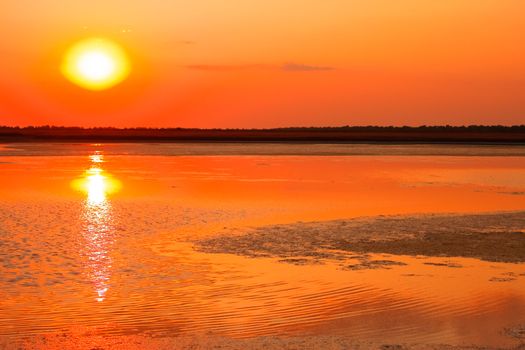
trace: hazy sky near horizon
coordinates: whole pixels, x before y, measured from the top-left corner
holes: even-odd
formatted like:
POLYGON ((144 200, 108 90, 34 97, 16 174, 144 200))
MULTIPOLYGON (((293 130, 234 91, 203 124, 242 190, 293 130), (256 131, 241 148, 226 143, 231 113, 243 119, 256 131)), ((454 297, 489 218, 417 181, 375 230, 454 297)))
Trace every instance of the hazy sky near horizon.
POLYGON ((186 127, 260 127, 363 124, 396 125, 445 124, 525 124, 525 0, 196 0, 192 1, 172 0, 68 0, 1 0, 0 8, 0 125, 43 125, 186 127), (131 57, 132 71, 128 79, 116 87, 102 91, 89 91, 72 84, 62 76, 59 67, 67 47, 79 40, 90 37, 104 37, 119 43, 131 57))

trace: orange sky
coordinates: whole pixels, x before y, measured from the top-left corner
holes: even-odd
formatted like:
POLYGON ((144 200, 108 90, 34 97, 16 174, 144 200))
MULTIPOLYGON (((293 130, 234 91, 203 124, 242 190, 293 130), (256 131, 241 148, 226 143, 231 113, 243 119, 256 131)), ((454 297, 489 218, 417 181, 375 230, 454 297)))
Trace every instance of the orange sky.
POLYGON ((525 124, 525 2, 521 0, 205 0, 134 0, 45 0, 1 0, 0 8, 0 125, 39 125, 43 124, 97 126, 268 127, 297 125, 399 124, 525 124), (132 57, 133 70, 127 81, 111 89, 97 92, 84 90, 72 84, 61 75, 59 68, 65 49, 76 41, 93 36, 109 38, 121 44, 132 57))

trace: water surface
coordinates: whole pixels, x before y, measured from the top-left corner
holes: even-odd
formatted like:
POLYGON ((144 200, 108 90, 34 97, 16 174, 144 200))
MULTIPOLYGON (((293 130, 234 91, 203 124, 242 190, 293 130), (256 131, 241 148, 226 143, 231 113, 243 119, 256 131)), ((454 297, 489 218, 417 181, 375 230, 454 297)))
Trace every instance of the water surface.
POLYGON ((280 240, 261 241, 248 249, 202 249, 202 242, 219 238, 226 240, 224 246, 255 231, 285 229, 306 223, 304 236, 316 237, 315 229, 338 233, 337 226, 323 224, 340 220, 376 220, 389 216, 424 219, 416 226, 397 231, 376 224, 377 239, 435 229, 425 215, 496 215, 490 234, 497 234, 497 228, 525 235, 525 227, 520 226, 525 208, 525 146, 412 145, 180 144, 31 144, 2 144, 0 157, 0 336, 13 342, 24 337, 59 332, 78 326, 95 327, 104 334, 174 337, 201 333, 237 338, 251 338, 259 336, 342 336, 354 339, 406 343, 446 343, 454 345, 513 346, 518 342, 504 331, 525 321, 525 266, 520 258, 511 262, 461 256, 337 252, 325 240, 320 248, 314 239, 307 241, 316 258, 298 256, 292 249, 272 255, 272 246, 287 247, 287 235, 272 235, 280 240), (498 221, 498 213, 512 213, 517 220, 512 227, 498 221))

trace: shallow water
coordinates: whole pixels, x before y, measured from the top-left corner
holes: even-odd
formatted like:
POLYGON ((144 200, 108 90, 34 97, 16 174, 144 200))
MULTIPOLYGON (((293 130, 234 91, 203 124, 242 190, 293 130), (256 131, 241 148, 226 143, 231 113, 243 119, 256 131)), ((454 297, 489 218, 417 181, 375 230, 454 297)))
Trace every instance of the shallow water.
MULTIPOLYGON (((233 237, 267 225, 393 215, 515 212, 525 210, 525 146, 381 145, 189 144, 44 144, 1 144, 0 154, 0 336, 13 339, 66 330, 75 326, 96 327, 109 334, 127 335, 141 333, 156 336, 175 336, 204 333, 229 337, 331 335, 392 342, 465 344, 512 346, 518 341, 506 335, 504 329, 525 322, 525 265, 467 258, 373 254, 366 259, 395 261, 400 264, 359 269, 344 268, 352 258, 321 257, 312 263, 284 257, 207 253, 194 249, 197 241, 222 235, 233 237)), ((523 226, 516 234, 525 234, 523 226)))

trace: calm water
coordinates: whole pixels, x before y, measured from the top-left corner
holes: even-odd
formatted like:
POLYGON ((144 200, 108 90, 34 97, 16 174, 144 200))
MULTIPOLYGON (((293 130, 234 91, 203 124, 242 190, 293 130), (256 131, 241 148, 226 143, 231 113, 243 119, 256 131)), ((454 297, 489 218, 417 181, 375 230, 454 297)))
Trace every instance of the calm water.
POLYGON ((248 229, 266 225, 329 220, 367 216, 437 213, 486 213, 525 210, 525 146, 342 145, 222 144, 43 144, 0 144, 0 337, 11 339, 61 331, 77 326, 96 327, 109 334, 125 335, 143 333, 154 336, 175 336, 205 332, 230 337, 326 335, 343 335, 359 339, 378 339, 414 343, 435 343, 515 346, 516 340, 505 335, 504 329, 525 322, 525 264, 483 261, 476 259, 415 256, 397 256, 405 265, 388 268, 354 270, 342 269, 340 262, 327 259, 320 264, 297 265, 279 262, 275 257, 252 258, 231 254, 214 254, 195 251, 193 242, 226 232, 242 234, 248 229))

